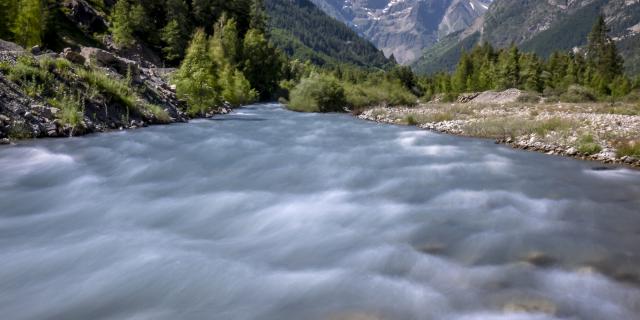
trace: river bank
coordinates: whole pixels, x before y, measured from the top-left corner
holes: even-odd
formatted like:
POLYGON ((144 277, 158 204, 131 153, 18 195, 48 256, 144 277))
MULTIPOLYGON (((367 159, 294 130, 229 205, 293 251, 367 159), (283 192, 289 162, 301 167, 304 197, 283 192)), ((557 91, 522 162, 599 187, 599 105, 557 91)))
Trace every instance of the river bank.
MULTIPOLYGON (((174 69, 162 68, 144 57, 135 55, 124 57, 115 52, 93 47, 68 48, 61 52, 44 51, 37 47, 28 51, 10 42, 0 40, 0 144, 9 144, 17 140, 34 138, 79 136, 94 133, 139 128, 151 125, 185 122, 194 117, 186 112, 188 106, 176 96, 175 87, 169 82, 174 69)), ((206 117, 230 112, 231 106, 223 105, 199 116, 206 117)))
POLYGON ((425 129, 454 135, 495 139, 496 143, 506 144, 514 148, 586 160, 593 160, 608 164, 620 164, 640 169, 640 106, 622 103, 609 104, 605 103, 514 103, 430 103, 412 107, 374 107, 359 114, 357 118, 382 123, 412 125, 425 129))

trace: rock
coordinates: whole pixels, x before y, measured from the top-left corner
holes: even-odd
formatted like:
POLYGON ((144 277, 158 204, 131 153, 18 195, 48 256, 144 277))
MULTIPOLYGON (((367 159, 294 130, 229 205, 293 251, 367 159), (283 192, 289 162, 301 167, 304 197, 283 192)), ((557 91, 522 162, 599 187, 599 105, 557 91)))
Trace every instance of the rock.
POLYGON ((30 51, 31 53, 31 54, 35 55, 39 55, 42 51, 39 45, 36 45, 32 47, 30 51))
POLYGON ((11 52, 21 53, 25 51, 21 46, 15 43, 7 41, 0 39, 0 51, 4 51, 11 52))
POLYGON ((578 150, 576 148, 572 147, 570 148, 566 151, 567 156, 568 155, 571 156, 575 156, 578 152, 578 150))
POLYGON ((512 103, 517 102, 518 98, 522 95, 522 91, 515 89, 509 89, 501 92, 488 91, 481 93, 474 98, 469 102, 476 103, 494 103, 498 104, 507 103, 512 103))
POLYGON ((78 64, 85 64, 86 60, 85 57, 78 53, 73 51, 71 48, 65 48, 62 54, 63 57, 73 63, 78 64))
POLYGON ((527 256, 523 258, 523 261, 538 267, 548 267, 554 264, 556 261, 554 258, 547 255, 545 253, 534 251, 535 252, 530 252, 527 256))
POLYGON ((4 139, 0 139, 0 145, 5 145, 10 144, 10 140, 7 138, 2 138, 4 139))
POLYGON ((6 123, 6 124, 10 123, 10 118, 4 115, 0 114, 0 123, 6 123))
POLYGON ((549 315, 555 315, 557 311, 556 305, 550 301, 542 299, 524 299, 522 300, 514 301, 507 304, 502 308, 505 313, 543 313, 549 315))
POLYGON ((122 75, 126 75, 130 70, 133 77, 139 78, 140 73, 140 67, 135 61, 120 57, 110 52, 98 48, 88 47, 83 47, 80 53, 88 64, 93 64, 115 69, 119 73, 122 75))
POLYGON ((443 253, 446 248, 447 247, 443 244, 439 243, 428 243, 418 248, 418 250, 424 253, 431 254, 435 255, 443 253))

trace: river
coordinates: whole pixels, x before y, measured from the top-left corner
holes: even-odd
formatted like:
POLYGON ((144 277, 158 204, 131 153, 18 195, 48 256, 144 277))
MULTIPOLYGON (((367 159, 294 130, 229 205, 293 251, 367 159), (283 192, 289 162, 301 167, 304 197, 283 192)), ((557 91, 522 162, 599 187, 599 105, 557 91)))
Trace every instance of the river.
POLYGON ((250 106, 213 119, 70 139, 28 141, 15 146, 0 147, 0 314, 2 319, 224 319, 296 320, 513 319, 640 319, 640 172, 621 168, 594 170, 599 164, 515 150, 484 140, 442 135, 412 128, 365 122, 346 115, 293 113, 276 104, 250 106))

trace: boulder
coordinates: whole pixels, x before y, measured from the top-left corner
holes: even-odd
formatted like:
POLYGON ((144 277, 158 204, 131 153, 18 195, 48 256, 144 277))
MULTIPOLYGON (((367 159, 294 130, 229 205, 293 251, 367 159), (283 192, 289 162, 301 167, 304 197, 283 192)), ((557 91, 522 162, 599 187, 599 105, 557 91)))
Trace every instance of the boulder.
POLYGON ((86 60, 84 56, 81 55, 81 54, 74 51, 70 48, 65 48, 62 54, 63 57, 73 63, 78 64, 85 64, 86 60))
POLYGON ((39 45, 36 45, 32 47, 30 51, 31 53, 31 54, 35 55, 39 55, 42 51, 39 45))
POLYGON ((112 53, 102 49, 91 47, 83 47, 81 50, 80 55, 84 57, 86 64, 92 65, 96 65, 111 68, 113 69, 122 75, 126 75, 130 70, 134 77, 138 77, 140 74, 140 70, 139 66, 135 61, 120 57, 112 53))

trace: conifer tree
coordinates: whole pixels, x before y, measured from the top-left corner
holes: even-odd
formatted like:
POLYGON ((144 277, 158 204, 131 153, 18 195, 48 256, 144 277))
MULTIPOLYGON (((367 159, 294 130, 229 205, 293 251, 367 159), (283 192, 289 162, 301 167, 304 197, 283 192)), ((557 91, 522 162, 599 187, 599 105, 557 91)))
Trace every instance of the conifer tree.
POLYGON ((21 46, 28 47, 41 44, 42 38, 45 30, 47 15, 47 8, 42 0, 21 0, 18 2, 17 15, 13 24, 13 30, 14 38, 21 46))
POLYGON ((463 52, 454 74, 452 78, 452 86, 454 91, 458 93, 465 92, 467 89, 472 90, 474 89, 467 85, 471 85, 470 80, 473 73, 473 63, 470 56, 465 52, 463 52))
POLYGON ((131 18, 130 14, 131 10, 131 6, 127 0, 118 0, 113 9, 111 16, 111 25, 110 29, 115 43, 119 46, 124 47, 128 47, 134 44, 135 40, 133 35, 134 29, 134 23, 131 18))
POLYGON ((16 14, 18 1, 14 0, 0 0, 0 38, 8 40, 13 40, 13 29, 14 21, 16 14))
POLYGON ((269 99, 278 87, 278 83, 282 69, 281 54, 268 42, 263 33, 256 29, 250 29, 245 36, 243 43, 243 59, 242 72, 252 85, 259 93, 262 100, 269 99))
POLYGON ((591 80, 591 85, 602 94, 610 94, 609 84, 618 76, 622 74, 623 68, 623 61, 618 52, 615 44, 608 34, 609 30, 602 15, 596 21, 588 37, 588 42, 586 51, 587 63, 593 73, 591 80))
POLYGON ((253 0, 251 6, 251 13, 250 28, 256 30, 260 31, 262 34, 266 34, 267 28, 267 18, 266 14, 264 10, 264 5, 262 0, 253 0))
POLYGON ((519 84, 520 65, 519 64, 520 54, 518 48, 513 44, 508 50, 504 50, 500 53, 499 58, 499 76, 498 83, 499 87, 503 89, 512 88, 517 88, 519 84))
POLYGON ((216 71, 215 65, 208 51, 208 42, 204 30, 198 29, 195 33, 187 50, 186 55, 174 79, 176 86, 176 90, 179 97, 186 100, 189 106, 189 112, 192 114, 202 114, 219 104, 218 87, 217 81, 215 77, 216 71))

